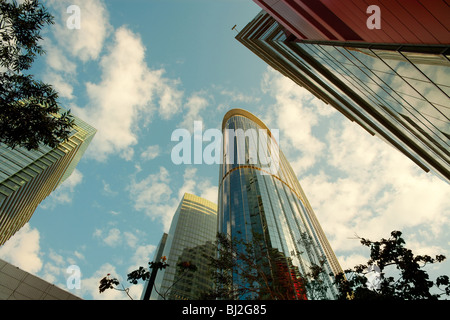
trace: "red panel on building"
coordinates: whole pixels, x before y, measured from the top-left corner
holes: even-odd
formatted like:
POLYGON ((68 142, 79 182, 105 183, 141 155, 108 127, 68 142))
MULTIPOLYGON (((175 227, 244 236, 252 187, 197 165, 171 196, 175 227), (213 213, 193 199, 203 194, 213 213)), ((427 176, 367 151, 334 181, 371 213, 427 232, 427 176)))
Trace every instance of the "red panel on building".
POLYGON ((299 39, 338 41, 354 41, 376 43, 424 44, 450 44, 450 7, 445 0, 254 0, 257 4, 272 16, 299 39), (367 10, 370 5, 375 5, 379 11, 367 10))

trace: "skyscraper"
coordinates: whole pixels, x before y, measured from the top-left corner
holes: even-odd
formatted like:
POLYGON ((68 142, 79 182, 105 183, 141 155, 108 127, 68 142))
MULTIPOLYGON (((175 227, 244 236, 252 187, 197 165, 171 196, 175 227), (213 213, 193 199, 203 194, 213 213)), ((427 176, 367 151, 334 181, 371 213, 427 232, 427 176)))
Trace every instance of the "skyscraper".
POLYGON ((162 300, 190 300, 199 299, 201 295, 212 288, 211 270, 209 266, 210 258, 215 254, 216 250, 215 244, 217 232, 217 205, 203 198, 191 194, 185 193, 173 217, 169 232, 163 235, 154 258, 155 263, 163 256, 167 258, 168 267, 157 272, 155 277, 147 283, 142 295, 143 299, 162 300), (187 270, 183 271, 177 265, 186 262, 191 263, 198 269, 194 272, 187 270))
POLYGON ((268 1, 256 1, 267 13, 262 10, 235 38, 275 69, 335 108, 350 120, 357 123, 372 135, 378 136, 400 151, 426 172, 432 171, 446 181, 450 182, 450 46, 449 19, 450 7, 442 1, 427 1, 415 0, 404 2, 404 7, 396 1, 377 1, 381 20, 380 29, 370 29, 368 5, 358 5, 353 1, 292 0, 268 1))
MULTIPOLYGON (((321 279, 326 290, 325 298, 332 299, 336 293, 329 275, 332 271, 335 275, 342 272, 341 268, 294 172, 279 147, 274 130, 270 131, 262 121, 252 114, 242 109, 232 109, 225 115, 222 123, 223 137, 223 162, 220 169, 218 216, 218 232, 227 235, 232 240, 241 240, 245 243, 250 243, 255 240, 264 248, 260 257, 255 258, 262 263, 269 262, 270 266, 265 275, 273 284, 283 278, 283 292, 291 292, 287 298, 294 299, 315 298, 314 292, 309 292, 304 286, 306 274, 314 267, 323 265, 324 272, 321 279)), ((236 286, 246 282, 236 273, 232 281, 236 286)))
POLYGON ((254 0, 264 11, 268 13, 300 41, 307 40, 311 41, 350 42, 413 44, 422 45, 448 45, 450 41, 449 23, 450 7, 445 0, 380 0, 367 2, 351 0, 254 0))
POLYGON ((22 147, 10 148, 0 143, 0 245, 4 244, 10 237, 29 221, 37 206, 54 190, 71 175, 97 131, 94 128, 79 118, 74 117, 74 125, 69 138, 54 148, 43 145, 36 150, 28 150, 22 147))

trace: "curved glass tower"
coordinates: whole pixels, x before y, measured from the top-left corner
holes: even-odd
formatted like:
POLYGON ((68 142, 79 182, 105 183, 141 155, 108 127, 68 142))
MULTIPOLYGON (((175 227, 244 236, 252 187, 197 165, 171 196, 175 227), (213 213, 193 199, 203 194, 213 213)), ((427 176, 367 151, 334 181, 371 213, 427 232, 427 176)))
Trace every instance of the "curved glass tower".
MULTIPOLYGON (((270 131, 263 122, 252 114, 242 109, 233 109, 226 114, 222 122, 223 138, 223 160, 220 171, 218 210, 218 232, 225 234, 234 239, 248 243, 257 241, 263 249, 255 260, 264 265, 266 284, 277 286, 288 295, 283 298, 292 299, 333 299, 336 293, 329 274, 343 272, 313 211, 290 165, 278 147, 276 130, 270 131), (324 271, 315 282, 307 276, 315 266, 322 266, 324 271), (311 289, 313 283, 321 283, 322 293, 311 289)), ((242 285, 245 280, 233 269, 233 285, 242 285)), ((253 297, 243 295, 241 299, 250 299, 253 297)))

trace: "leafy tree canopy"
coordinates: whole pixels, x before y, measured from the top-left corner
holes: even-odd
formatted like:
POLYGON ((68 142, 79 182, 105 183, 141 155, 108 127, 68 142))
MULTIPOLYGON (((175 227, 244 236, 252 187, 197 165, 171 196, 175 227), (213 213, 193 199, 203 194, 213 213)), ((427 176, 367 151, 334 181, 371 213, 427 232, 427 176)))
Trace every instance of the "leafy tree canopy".
MULTIPOLYGON (((170 265, 166 262, 167 258, 164 256, 158 261, 152 261, 148 263, 150 267, 146 268, 141 266, 127 275, 127 279, 130 283, 135 285, 138 284, 139 280, 145 281, 149 280, 153 271, 157 271, 165 269, 170 265)), ((165 300, 168 296, 173 286, 185 277, 197 271, 197 266, 190 261, 180 261, 176 266, 179 271, 178 277, 176 277, 172 285, 163 292, 159 291, 154 283, 152 288, 159 296, 165 300)), ((102 293, 109 289, 123 291, 132 299, 129 293, 129 288, 125 288, 123 284, 121 284, 122 288, 119 288, 120 281, 116 278, 112 278, 109 273, 105 277, 100 280, 99 292, 102 293)))
POLYGON ((73 118, 69 111, 61 112, 57 104, 58 94, 50 85, 34 79, 33 75, 23 73, 30 69, 36 56, 45 53, 38 41, 42 39, 40 32, 45 25, 53 24, 53 17, 38 0, 26 0, 20 4, 15 1, 0 0, 0 141, 13 149, 19 145, 29 150, 38 148, 41 143, 54 147, 69 137, 73 123, 73 118))
POLYGON ((416 300, 423 299, 436 300, 441 297, 450 295, 450 288, 449 277, 445 275, 437 277, 435 282, 429 279, 429 275, 423 268, 428 264, 438 263, 443 261, 447 258, 442 255, 436 255, 434 258, 428 255, 414 255, 412 251, 405 247, 405 242, 400 231, 393 231, 388 239, 383 239, 376 241, 360 238, 361 244, 370 248, 370 258, 367 263, 356 266, 352 269, 345 270, 345 274, 336 275, 336 283, 339 289, 340 295, 339 299, 360 300, 416 300), (370 283, 367 276, 372 270, 376 270, 376 283, 370 283), (431 293, 433 287, 437 288, 438 293, 431 293), (395 265, 396 269, 392 270, 395 265), (391 270, 387 269, 391 266, 391 270), (394 274, 398 274, 397 278, 394 274))

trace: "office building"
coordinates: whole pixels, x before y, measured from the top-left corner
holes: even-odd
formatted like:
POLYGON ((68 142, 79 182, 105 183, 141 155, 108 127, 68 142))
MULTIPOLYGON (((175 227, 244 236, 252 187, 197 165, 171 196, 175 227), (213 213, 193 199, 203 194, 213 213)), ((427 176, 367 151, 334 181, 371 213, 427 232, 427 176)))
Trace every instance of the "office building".
POLYGON ((216 252, 215 244, 217 232, 217 205, 203 198, 191 194, 185 193, 173 217, 169 232, 163 236, 158 247, 153 261, 158 262, 162 257, 166 257, 167 267, 152 273, 151 278, 145 286, 141 299, 162 300, 193 300, 200 299, 204 293, 213 288, 212 271, 209 265, 210 259, 216 252), (181 269, 176 265, 187 262, 196 266, 195 271, 181 269))
POLYGON ((353 42, 387 44, 446 45, 450 43, 449 21, 450 7, 445 0, 379 0, 375 1, 341 0, 252 0, 296 37, 297 41, 308 41, 353 42))
POLYGON ((28 150, 22 147, 10 148, 4 144, 0 144, 0 245, 3 244, 29 220, 37 207, 47 196, 72 174, 96 132, 94 128, 75 116, 71 136, 54 148, 42 145, 36 150, 28 150))
POLYGON ((426 1, 420 0, 400 1, 377 1, 382 25, 372 27, 371 14, 366 12, 368 5, 348 0, 331 1, 313 0, 283 0, 277 1, 255 0, 265 11, 260 12, 235 38, 272 67, 339 111, 350 120, 356 122, 369 133, 382 139, 401 152, 426 172, 432 171, 445 181, 450 182, 450 32, 450 7, 443 1, 426 1))
MULTIPOLYGON (((261 285, 284 293, 281 299, 334 299, 336 293, 330 273, 339 274, 342 270, 315 214, 290 165, 278 146, 277 135, 267 127, 262 121, 252 114, 242 109, 231 109, 224 117, 222 125, 223 135, 223 162, 220 167, 218 209, 218 232, 227 235, 233 241, 254 243, 260 252, 255 259, 260 266, 262 274, 255 275, 259 280, 267 279, 261 285), (324 272, 319 278, 326 291, 321 295, 308 289, 306 281, 315 282, 306 276, 315 266, 321 266, 324 272)), ((239 272, 234 269, 233 286, 245 288, 247 280, 239 276, 239 272)), ((241 295, 238 299, 254 299, 253 293, 241 295)))
POLYGON ((0 300, 81 300, 81 298, 50 283, 15 266, 1 259, 0 260, 0 300))

